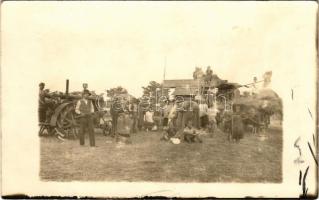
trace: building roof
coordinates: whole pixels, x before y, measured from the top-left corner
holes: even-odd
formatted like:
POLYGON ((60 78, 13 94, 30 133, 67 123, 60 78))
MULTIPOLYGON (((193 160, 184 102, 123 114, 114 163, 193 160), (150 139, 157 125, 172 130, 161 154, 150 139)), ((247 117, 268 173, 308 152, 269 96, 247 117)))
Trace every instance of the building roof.
POLYGON ((172 95, 179 96, 190 96, 195 95, 195 93, 197 89, 198 88, 191 88, 181 87, 177 87, 173 93, 172 94, 172 95))
POLYGON ((198 87, 198 81, 193 79, 177 79, 175 80, 164 80, 163 85, 163 87, 168 88, 174 88, 187 87, 188 84, 188 87, 193 88, 198 87))
POLYGON ((202 79, 182 79, 168 80, 164 80, 163 83, 163 87, 168 88, 178 88, 182 87, 197 88, 199 87, 199 85, 203 87, 217 87, 221 84, 223 84, 227 83, 227 80, 224 80, 220 79, 216 74, 215 76, 213 75, 212 79, 210 83, 211 84, 204 83, 206 82, 202 79))

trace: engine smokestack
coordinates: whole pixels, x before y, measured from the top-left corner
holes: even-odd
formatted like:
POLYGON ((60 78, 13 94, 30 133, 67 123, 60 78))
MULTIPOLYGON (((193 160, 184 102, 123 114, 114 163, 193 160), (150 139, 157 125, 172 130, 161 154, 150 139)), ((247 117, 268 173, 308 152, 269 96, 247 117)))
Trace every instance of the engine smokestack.
POLYGON ((69 79, 67 79, 66 82, 66 89, 65 94, 68 95, 69 93, 69 79))

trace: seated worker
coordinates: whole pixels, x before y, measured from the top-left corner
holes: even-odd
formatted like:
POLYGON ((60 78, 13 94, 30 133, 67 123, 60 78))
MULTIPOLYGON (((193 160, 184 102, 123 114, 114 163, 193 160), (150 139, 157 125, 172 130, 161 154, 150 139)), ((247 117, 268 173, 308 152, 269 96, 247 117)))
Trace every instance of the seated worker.
POLYGON ((187 124, 187 126, 185 127, 183 132, 184 136, 184 140, 188 143, 195 143, 197 141, 201 143, 202 143, 202 141, 199 137, 198 133, 196 133, 196 131, 192 126, 192 121, 188 121, 187 124))
POLYGON ((168 127, 165 131, 162 138, 160 139, 163 140, 167 141, 169 140, 176 135, 177 131, 177 129, 174 125, 172 121, 168 122, 168 127))
POLYGON ((110 114, 105 113, 103 113, 99 115, 103 115, 100 118, 100 122, 99 124, 103 131, 103 135, 106 136, 111 136, 112 134, 112 121, 111 116, 108 115, 110 114))

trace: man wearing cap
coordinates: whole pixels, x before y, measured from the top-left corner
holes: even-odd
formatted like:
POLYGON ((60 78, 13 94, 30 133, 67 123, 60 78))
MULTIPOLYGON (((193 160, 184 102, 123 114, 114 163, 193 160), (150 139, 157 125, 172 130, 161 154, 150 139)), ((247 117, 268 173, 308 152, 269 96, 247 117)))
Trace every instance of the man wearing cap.
POLYGON ((87 130, 89 135, 90 145, 91 147, 95 147, 95 140, 93 124, 93 120, 92 113, 94 113, 94 108, 91 100, 90 100, 87 98, 91 95, 90 94, 89 90, 85 89, 82 94, 82 99, 78 100, 76 107, 75 112, 80 115, 80 131, 79 135, 80 143, 81 146, 85 144, 85 138, 84 140, 85 130, 87 130))

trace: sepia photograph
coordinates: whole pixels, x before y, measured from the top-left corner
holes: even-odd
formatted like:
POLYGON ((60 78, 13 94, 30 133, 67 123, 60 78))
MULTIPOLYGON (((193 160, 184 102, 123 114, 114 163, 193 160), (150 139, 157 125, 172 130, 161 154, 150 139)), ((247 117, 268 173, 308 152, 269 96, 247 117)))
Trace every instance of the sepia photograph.
POLYGON ((53 2, 6 2, 2 4, 2 106, 3 148, 2 167, 5 193, 9 195, 16 194, 54 196, 131 197, 154 196, 179 197, 266 197, 306 197, 309 193, 317 195, 317 154, 316 109, 317 51, 316 46, 317 6, 316 2, 146 2, 123 1, 115 2, 53 2), (22 180, 21 187, 12 187, 20 179, 27 180, 28 175, 32 189, 26 189, 27 182, 22 180), (47 188, 43 191, 35 189, 36 185, 47 188), (13 161, 15 156, 20 157, 24 162, 13 161), (10 113, 7 105, 15 110, 10 113), (16 123, 11 123, 8 119, 14 119, 16 123), (14 106, 16 101, 23 105, 14 106), (108 188, 116 188, 113 193, 108 188), (261 189, 267 186, 269 190, 261 189))
POLYGON ((141 86, 142 96, 134 96, 125 88, 120 85, 116 87, 107 89, 104 94, 97 94, 90 88, 88 83, 83 83, 83 91, 69 91, 70 80, 66 80, 66 90, 50 92, 43 81, 39 85, 39 133, 41 144, 41 156, 40 175, 43 180, 60 181, 69 181, 76 180, 87 181, 91 180, 108 181, 145 181, 168 182, 282 182, 282 100, 269 86, 271 82, 271 71, 265 73, 259 81, 256 76, 251 79, 251 83, 241 84, 219 78, 209 65, 205 72, 198 66, 193 73, 193 79, 164 79, 161 83, 147 80, 138 80, 142 82, 150 82, 145 87, 141 86))

